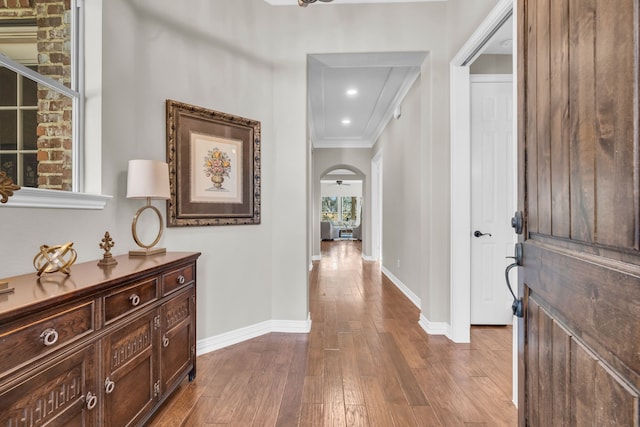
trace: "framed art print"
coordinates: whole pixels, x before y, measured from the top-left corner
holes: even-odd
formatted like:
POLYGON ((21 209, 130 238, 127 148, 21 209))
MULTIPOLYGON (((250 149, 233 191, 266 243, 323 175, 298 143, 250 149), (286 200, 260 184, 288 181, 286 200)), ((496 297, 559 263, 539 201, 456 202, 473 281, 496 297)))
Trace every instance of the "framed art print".
POLYGON ((192 226, 250 224, 260 224, 260 122, 167 99, 167 157, 169 166, 171 197, 167 204, 167 226, 192 226))

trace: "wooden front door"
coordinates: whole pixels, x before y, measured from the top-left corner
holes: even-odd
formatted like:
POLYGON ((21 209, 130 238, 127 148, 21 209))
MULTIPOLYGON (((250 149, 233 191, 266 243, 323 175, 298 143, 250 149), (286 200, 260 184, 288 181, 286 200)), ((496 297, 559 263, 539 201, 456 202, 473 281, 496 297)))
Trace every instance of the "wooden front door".
POLYGON ((519 104, 519 207, 524 212, 525 224, 522 236, 524 259, 519 276, 519 288, 524 300, 524 318, 519 321, 519 421, 521 426, 640 426, 640 251, 639 42, 640 0, 518 0, 519 104))

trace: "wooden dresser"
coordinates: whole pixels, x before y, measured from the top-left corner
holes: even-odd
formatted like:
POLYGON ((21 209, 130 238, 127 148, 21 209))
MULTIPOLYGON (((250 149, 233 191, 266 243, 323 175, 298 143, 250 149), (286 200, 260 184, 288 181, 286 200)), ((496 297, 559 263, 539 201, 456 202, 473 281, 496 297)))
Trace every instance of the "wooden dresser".
POLYGON ((72 265, 70 277, 58 272, 38 278, 36 273, 4 279, 15 292, 0 295, 0 427, 40 426, 134 426, 144 424, 185 377, 194 378, 196 368, 196 263, 199 253, 169 253, 147 257, 130 257, 126 255, 115 257, 118 264, 112 267, 99 267, 96 261, 72 265))

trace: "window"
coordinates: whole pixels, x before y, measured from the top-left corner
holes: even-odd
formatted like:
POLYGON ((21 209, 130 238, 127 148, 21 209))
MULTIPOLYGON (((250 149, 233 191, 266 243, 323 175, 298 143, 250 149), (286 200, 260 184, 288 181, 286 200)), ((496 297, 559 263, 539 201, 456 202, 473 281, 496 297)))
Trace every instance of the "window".
POLYGON ((0 71, 0 170, 4 171, 17 185, 29 187, 37 187, 38 183, 37 174, 37 136, 36 132, 38 103, 37 96, 37 85, 31 80, 4 67, 0 71))
POLYGON ((356 219, 356 207, 357 203, 356 201, 356 197, 341 197, 341 218, 344 223, 354 224, 356 219))
POLYGON ((339 218, 338 213, 338 196, 333 196, 329 197, 322 197, 322 221, 329 221, 335 224, 339 218))
POLYGON ((0 54, 0 102, 0 171, 6 172, 18 185, 43 189, 81 191, 80 171, 81 166, 78 162, 82 146, 79 140, 82 117, 77 54, 79 44, 78 17, 75 0, 16 0, 12 2, 0 2, 0 54))
POLYGON ((360 223, 361 197, 343 196, 329 196, 325 197, 322 197, 322 221, 331 221, 334 225, 343 224, 352 226, 356 226, 360 223))

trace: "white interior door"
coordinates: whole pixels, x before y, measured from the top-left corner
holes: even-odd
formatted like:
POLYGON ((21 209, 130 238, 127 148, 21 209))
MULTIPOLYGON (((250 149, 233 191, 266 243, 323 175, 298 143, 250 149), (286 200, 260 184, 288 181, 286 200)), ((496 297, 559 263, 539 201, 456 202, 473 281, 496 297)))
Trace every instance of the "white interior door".
POLYGON ((513 128, 513 89, 511 76, 472 76, 471 87, 471 234, 471 324, 512 324, 511 303, 512 299, 506 287, 504 273, 506 266, 513 261, 504 257, 513 255, 514 247, 514 235, 510 221, 513 214, 513 182, 514 176, 512 156, 514 147, 513 128))

